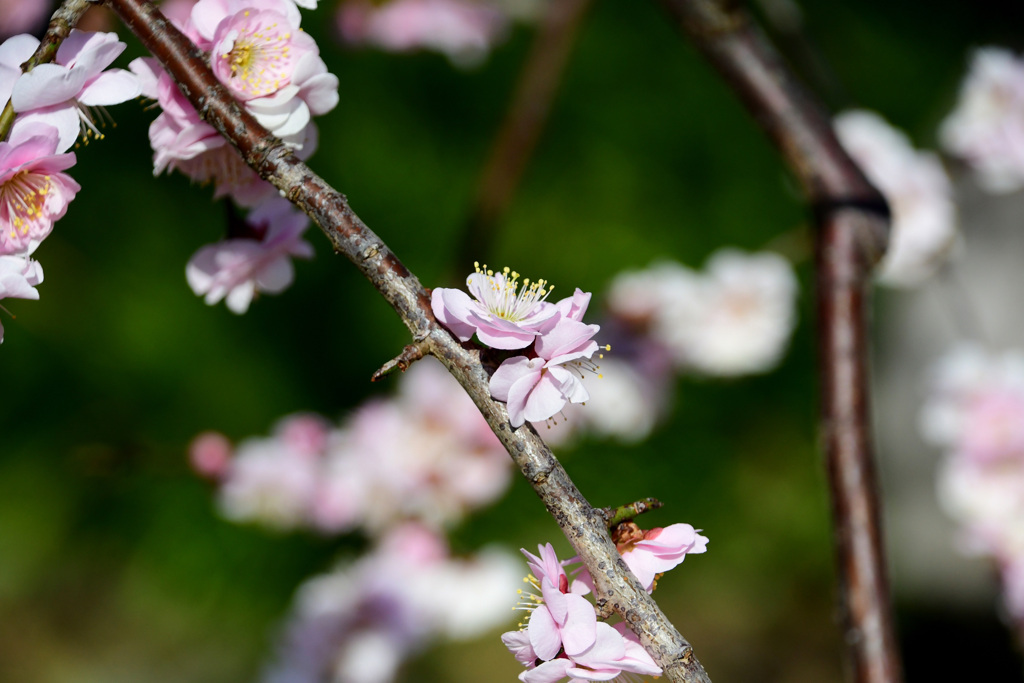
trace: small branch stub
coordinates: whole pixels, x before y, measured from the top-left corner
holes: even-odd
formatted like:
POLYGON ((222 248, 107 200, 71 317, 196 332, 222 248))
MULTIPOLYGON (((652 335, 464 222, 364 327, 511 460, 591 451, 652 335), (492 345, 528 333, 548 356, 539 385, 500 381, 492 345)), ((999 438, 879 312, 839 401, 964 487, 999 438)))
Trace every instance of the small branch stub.
POLYGON ((380 368, 374 372, 371 378, 371 382, 377 382, 391 374, 397 369, 404 373, 411 364, 423 358, 424 356, 429 354, 429 349, 426 341, 419 341, 412 344, 405 346, 401 354, 386 363, 380 368))
POLYGON ((597 511, 606 518, 606 524, 609 529, 613 529, 621 523, 629 521, 646 512, 663 507, 663 503, 657 499, 652 497, 648 497, 632 503, 612 508, 612 507, 601 508, 597 511))

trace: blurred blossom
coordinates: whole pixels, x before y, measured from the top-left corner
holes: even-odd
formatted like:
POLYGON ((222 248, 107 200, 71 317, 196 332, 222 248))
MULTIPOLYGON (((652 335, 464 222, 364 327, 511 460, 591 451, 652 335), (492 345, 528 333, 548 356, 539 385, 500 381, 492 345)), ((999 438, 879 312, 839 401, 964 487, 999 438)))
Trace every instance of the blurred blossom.
POLYGON ((668 309, 680 301, 687 301, 692 298, 699 287, 700 278, 697 273, 682 265, 671 261, 660 261, 643 270, 621 272, 612 279, 607 296, 607 307, 613 315, 637 327, 650 326, 668 309))
MULTIPOLYGON (((490 503, 506 491, 511 479, 511 460, 467 395, 435 360, 423 359, 404 373, 396 398, 371 400, 355 411, 340 427, 332 427, 315 415, 295 415, 282 420, 268 439, 251 439, 240 444, 221 479, 220 504, 228 519, 262 523, 278 529, 310 528, 330 534, 361 528, 375 534, 411 518, 436 527, 460 520, 468 511, 490 503)), ((197 470, 203 471, 197 463, 207 442, 196 439, 191 456, 197 470)))
POLYGON ((1017 622, 1024 620, 1024 461, 1024 353, 1016 350, 995 354, 976 346, 963 346, 950 352, 937 363, 932 376, 931 393, 922 410, 922 433, 927 440, 945 449, 944 462, 940 470, 938 487, 941 504, 960 525, 961 550, 969 554, 988 556, 996 562, 1002 573, 1006 606, 1017 622))
POLYGON ((843 146, 888 200, 893 215, 889 246, 878 268, 877 277, 881 283, 892 286, 913 286, 919 284, 940 266, 957 243, 956 213, 951 182, 940 160, 934 153, 915 150, 906 135, 891 126, 877 114, 868 111, 855 110, 842 113, 835 120, 835 130, 843 146))
POLYGON ((485 550, 469 560, 450 557, 446 542, 436 532, 417 524, 404 524, 387 533, 370 553, 350 564, 305 582, 299 590, 274 661, 260 679, 266 683, 386 683, 395 680, 400 664, 433 641, 443 638, 460 639, 475 637, 509 619, 508 587, 518 580, 518 561, 505 551, 485 550))
POLYGON ((216 480, 220 478, 227 472, 232 456, 234 448, 226 437, 219 433, 210 431, 201 433, 195 437, 189 447, 189 461, 194 471, 204 477, 216 480))
POLYGON ((48 0, 0 0, 0 39, 21 33, 33 32, 41 28, 53 9, 53 4, 48 0))
POLYGON ((975 50, 972 56, 968 72, 962 84, 956 108, 943 122, 940 132, 942 144, 950 153, 964 159, 973 170, 980 185, 989 192, 1002 193, 1017 191, 1024 186, 1024 60, 1007 49, 993 47, 975 50))
POLYGON ((652 332, 654 337, 668 348, 679 367, 714 376, 731 376, 763 372, 775 367, 785 350, 796 321, 797 282, 791 266, 783 257, 771 252, 749 254, 727 248, 714 252, 697 280, 679 291, 680 296, 658 312, 652 332))
POLYGON ((249 214, 246 223, 254 238, 234 238, 203 247, 190 259, 186 267, 186 277, 189 285, 197 295, 203 296, 209 306, 223 300, 231 311, 238 314, 245 313, 257 292, 278 294, 291 285, 294 278, 293 257, 308 259, 314 255, 313 246, 301 238, 310 224, 309 218, 281 197, 273 197, 249 214))
POLYGON ((504 38, 508 28, 509 17, 494 4, 469 0, 390 0, 382 4, 368 0, 345 0, 338 9, 337 22, 343 40, 352 45, 370 45, 390 52, 405 52, 421 49, 436 51, 446 55, 455 65, 466 67, 476 65, 482 61, 496 42, 504 38))

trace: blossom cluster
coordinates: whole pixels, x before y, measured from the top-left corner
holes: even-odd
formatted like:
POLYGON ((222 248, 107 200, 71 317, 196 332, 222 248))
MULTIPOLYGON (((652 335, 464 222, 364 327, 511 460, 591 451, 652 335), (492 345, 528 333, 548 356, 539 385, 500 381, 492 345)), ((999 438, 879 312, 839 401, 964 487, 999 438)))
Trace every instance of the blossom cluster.
POLYGON ((920 285, 943 263, 960 242, 951 181, 936 153, 915 150, 906 135, 894 128, 874 112, 852 109, 837 116, 834 123, 836 133, 842 145, 888 200, 892 214, 892 220, 889 245, 876 274, 878 282, 889 286, 906 287, 920 285))
POLYGON ((492 502, 508 488, 511 475, 509 458, 467 395, 436 361, 426 358, 405 372, 397 397, 370 401, 353 412, 338 428, 317 416, 302 413, 282 419, 270 437, 249 439, 232 448, 225 437, 211 432, 194 440, 190 455, 195 469, 218 481, 219 506, 226 517, 239 522, 257 522, 282 530, 304 528, 326 533, 340 533, 360 528, 374 534, 410 518, 439 528, 462 519, 466 512, 492 502))
MULTIPOLYGON (((81 137, 86 141, 104 136, 100 130, 103 107, 123 102, 138 95, 140 86, 132 73, 119 69, 106 69, 127 46, 111 33, 91 33, 72 30, 57 50, 53 62, 40 64, 24 74, 20 66, 32 57, 39 46, 39 40, 29 35, 16 35, 0 44, 0 109, 10 104, 16 116, 5 140, 0 138, 0 298, 39 299, 37 287, 43 280, 42 267, 32 256, 44 239, 51 234, 55 222, 65 215, 69 204, 81 188, 66 172, 77 162, 76 153, 69 151, 81 137)), ((0 323, 0 343, 3 339, 3 327, 0 323)))
POLYGON ((931 393, 922 410, 921 425, 923 437, 946 451, 938 482, 940 502, 961 526, 962 546, 967 553, 991 557, 999 567, 1007 610, 1018 623, 1024 623, 1024 351, 1016 350, 995 354, 975 345, 965 345, 951 351, 936 364, 932 374, 931 393))
POLYGON ((490 391, 494 398, 506 402, 511 425, 516 429, 526 422, 543 422, 560 413, 567 403, 584 403, 590 396, 581 380, 584 370, 594 372, 599 368, 592 359, 602 348, 593 339, 601 327, 582 323, 592 296, 577 288, 572 296, 553 303, 546 301, 553 288, 544 280, 531 281, 508 268, 496 272, 478 264, 475 272, 467 277, 467 287, 472 297, 462 290, 436 287, 432 294, 432 307, 435 317, 461 341, 468 341, 475 335, 482 344, 495 349, 523 353, 504 359, 490 379, 490 391))
POLYGON ((261 678, 268 683, 318 683, 326 679, 354 683, 389 683, 403 661, 439 638, 466 639, 503 622, 508 611, 506 587, 517 577, 516 561, 496 550, 485 550, 468 560, 452 558, 441 530, 501 495, 510 486, 511 461, 470 399, 435 359, 423 359, 403 374, 397 397, 370 401, 353 412, 338 428, 317 415, 299 414, 282 419, 270 437, 245 440, 234 449, 225 436, 210 432, 195 438, 189 455, 195 470, 218 483, 218 502, 223 515, 232 521, 260 523, 279 530, 308 529, 325 535, 360 530, 373 542, 368 554, 302 584, 282 635, 277 654, 261 678))
MULTIPOLYGON (((153 58, 138 58, 129 65, 141 84, 142 95, 156 102, 161 112, 149 127, 149 138, 154 154, 154 174, 177 170, 196 182, 213 184, 215 198, 227 197, 250 213, 235 235, 199 250, 187 265, 189 285, 211 305, 223 299, 233 312, 244 313, 257 292, 280 293, 293 279, 290 257, 311 258, 312 248, 301 239, 309 220, 277 196, 277 190, 247 165, 236 149, 205 121, 153 58)), ((176 0, 161 7, 171 22, 208 55, 210 67, 217 79, 259 123, 305 159, 315 151, 319 135, 313 118, 330 112, 339 102, 337 77, 328 72, 315 41, 302 30, 299 6, 314 8, 315 0, 176 0)))
POLYGON ((508 586, 518 578, 518 562, 507 552, 486 548, 470 559, 453 558, 443 536, 428 527, 407 522, 385 533, 369 552, 355 561, 344 563, 328 573, 308 579, 300 586, 291 614, 281 633, 275 656, 259 678, 262 683, 321 683, 328 680, 349 683, 389 683, 395 680, 401 663, 439 638, 454 640, 470 639, 502 623, 508 615, 508 586))
MULTIPOLYGON (((593 590, 592 578, 583 566, 576 571, 577 578, 571 582, 564 566, 579 563, 578 558, 560 562, 552 545, 538 546, 538 556, 522 549, 532 573, 524 579, 533 591, 520 591, 520 608, 528 611, 528 617, 518 630, 504 633, 501 640, 526 669, 518 678, 525 683, 552 683, 568 678, 572 681, 612 680, 624 673, 657 676, 663 672, 640 644, 635 634, 623 623, 612 625, 598 620, 594 605, 584 597, 593 590)), ((705 553, 708 540, 686 523, 644 531, 631 521, 616 526, 613 537, 625 562, 649 592, 654 590, 657 576, 679 565, 687 554, 705 553)))

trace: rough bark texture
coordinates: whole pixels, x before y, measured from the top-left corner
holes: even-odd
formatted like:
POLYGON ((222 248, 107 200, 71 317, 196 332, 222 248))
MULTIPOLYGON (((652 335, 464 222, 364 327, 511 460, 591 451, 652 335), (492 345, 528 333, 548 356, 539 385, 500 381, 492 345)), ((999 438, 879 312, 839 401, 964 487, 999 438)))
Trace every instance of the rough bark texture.
POLYGON ((216 80, 204 62, 202 53, 167 21, 147 0, 104 0, 169 72, 202 116, 238 149, 245 161, 311 217, 330 240, 336 252, 343 254, 363 273, 399 314, 416 342, 424 342, 429 352, 441 361, 466 390, 567 537, 594 579, 599 606, 610 605, 633 629, 672 682, 709 682, 689 643, 675 629, 622 561, 606 530, 605 517, 588 504, 549 449, 530 426, 512 430, 504 404, 490 399, 487 374, 481 364, 477 348, 461 344, 433 320, 428 292, 388 247, 353 213, 345 197, 333 189, 257 123, 216 80))
POLYGON ((854 680, 860 683, 896 683, 901 677, 885 566, 869 412, 868 359, 866 311, 871 270, 886 248, 889 210, 883 197, 868 181, 838 143, 825 109, 800 85, 747 14, 729 0, 661 0, 686 33, 731 86, 782 153, 783 158, 803 185, 814 212, 822 427, 826 463, 830 484, 845 635, 854 680))

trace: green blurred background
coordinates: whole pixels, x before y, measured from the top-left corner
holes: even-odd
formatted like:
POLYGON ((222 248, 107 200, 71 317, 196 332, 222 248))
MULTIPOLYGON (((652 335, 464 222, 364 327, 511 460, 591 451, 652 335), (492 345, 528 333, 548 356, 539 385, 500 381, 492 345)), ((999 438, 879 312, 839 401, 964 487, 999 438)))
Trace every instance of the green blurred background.
MULTIPOLYGON (((355 545, 354 539, 275 534, 224 522, 215 512, 211 490, 187 469, 185 446, 199 430, 215 428, 234 438, 266 433, 278 416, 304 409, 338 418, 368 396, 394 390, 367 382, 371 373, 408 341, 405 329, 372 288, 314 232, 317 259, 298 263, 296 283, 284 295, 259 299, 244 317, 202 303, 185 284, 184 263, 197 248, 222 236, 226 210, 179 175, 153 180, 146 128, 155 114, 132 102, 111 110, 118 124, 105 141, 81 149, 73 175, 84 188, 37 256, 47 271, 39 302, 12 302, 0 364, 6 396, 0 441, 0 680, 4 683, 208 683, 253 680, 297 585, 355 545)), ((745 112, 655 3, 598 1, 584 24, 550 122, 487 262, 600 294, 614 273, 667 256, 697 267, 719 245, 757 249, 804 224, 805 211, 795 184, 745 112)), ((588 442, 563 454, 567 468, 593 504, 609 506, 652 495, 668 503, 650 523, 691 522, 712 539, 708 554, 692 558, 658 584, 659 602, 689 640, 715 681, 838 682, 842 673, 825 480, 816 447, 816 386, 809 267, 802 262, 800 324, 781 368, 766 376, 729 382, 681 380, 671 418, 640 446, 588 442)), ((457 71, 440 55, 345 51, 334 40, 331 2, 303 20, 341 84, 341 104, 320 122, 321 146, 311 165, 349 197, 353 207, 429 287, 472 265, 452 263, 473 190, 533 34, 523 25, 477 70, 457 71)), ((991 44, 1020 47, 1024 6, 958 2, 906 3, 805 1, 806 31, 831 65, 849 100, 830 95, 832 106, 860 105, 878 110, 923 146, 933 146, 935 126, 952 104, 970 47, 991 44)), ((897 585, 896 599, 908 681, 936 680, 934 638, 957 642, 997 680, 1020 680, 1020 664, 990 602, 954 611, 941 600, 903 599, 897 585)), ((455 530, 454 545, 468 551, 494 540, 515 548, 552 540, 563 553, 568 546, 525 482, 517 481, 505 499, 455 530)), ((475 643, 443 646, 410 663, 405 681, 511 681, 521 670, 492 633, 475 643)), ((131 57, 143 51, 129 38, 131 57)))

